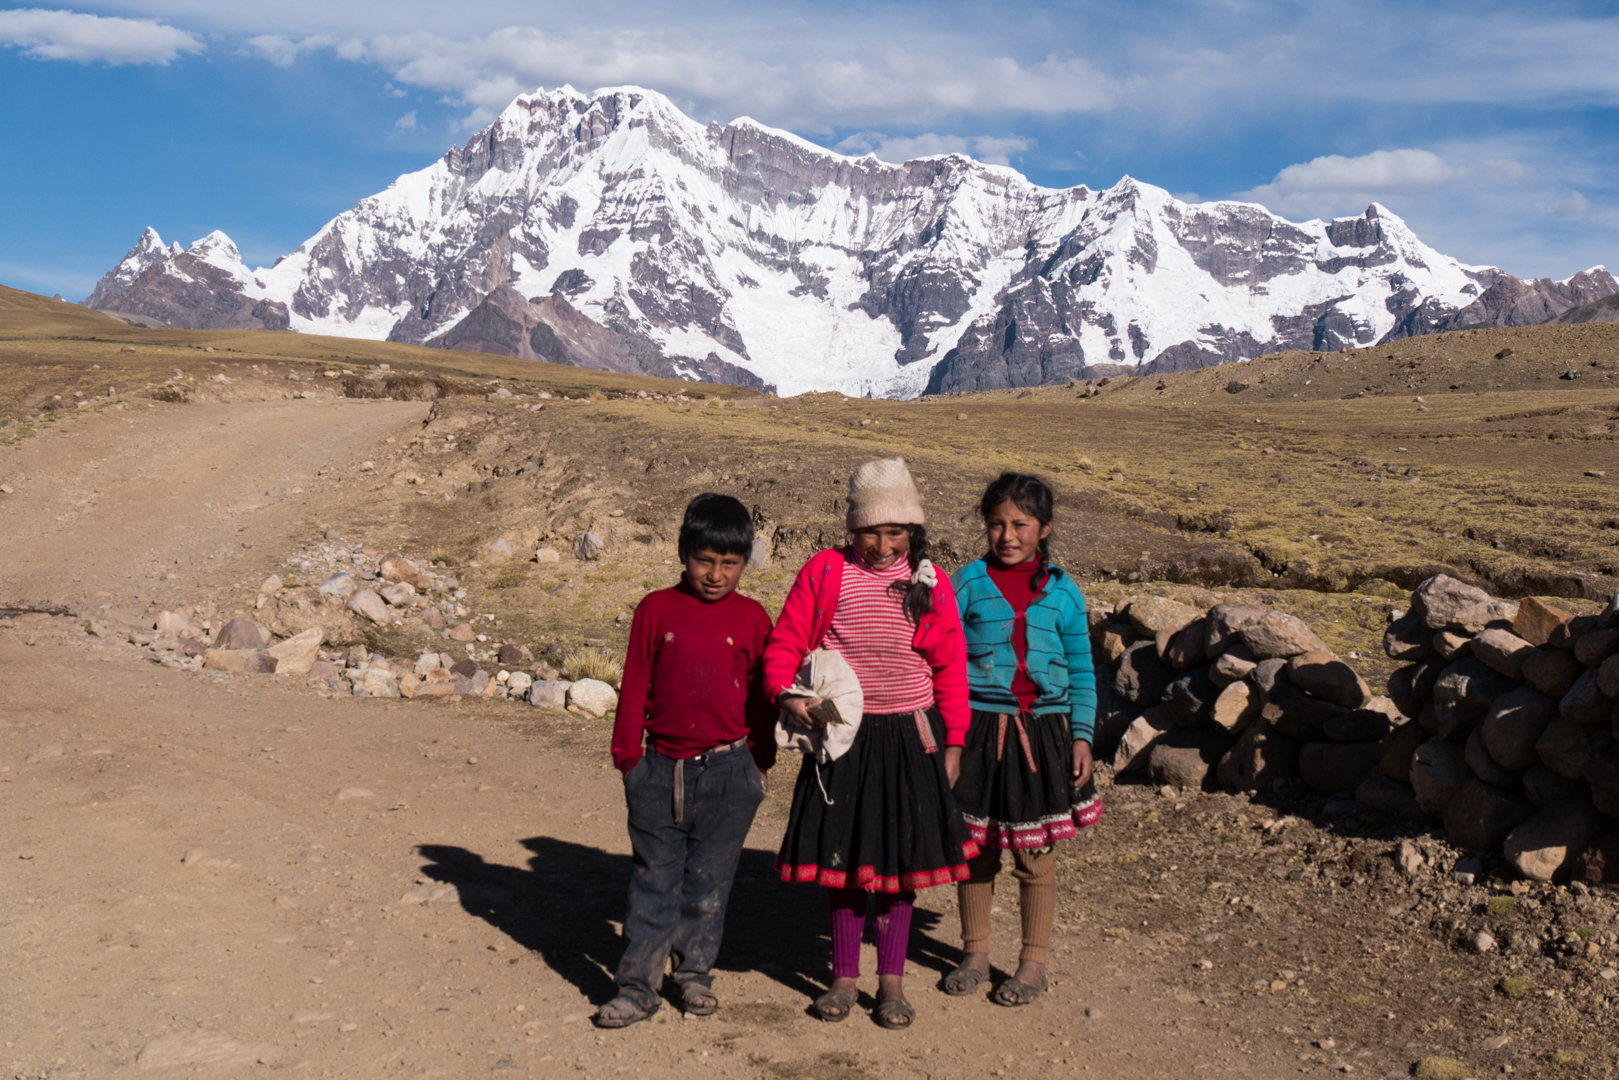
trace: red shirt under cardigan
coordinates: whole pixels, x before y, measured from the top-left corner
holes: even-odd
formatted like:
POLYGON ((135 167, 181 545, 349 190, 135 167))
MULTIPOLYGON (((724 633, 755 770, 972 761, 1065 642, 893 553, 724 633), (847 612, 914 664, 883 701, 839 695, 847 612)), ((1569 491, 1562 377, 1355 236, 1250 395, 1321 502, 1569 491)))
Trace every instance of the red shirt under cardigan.
POLYGON ((1015 615, 1012 642, 1018 666, 1010 688, 1022 710, 1031 710, 1039 696, 1039 689, 1027 673, 1027 634, 1026 613, 1028 608, 1041 594, 1034 586, 1034 578, 1044 565, 1038 557, 1012 566, 1003 566, 992 558, 986 559, 987 574, 1011 607, 1015 615))
POLYGON ((776 711, 762 691, 762 656, 772 621, 758 602, 733 591, 720 601, 708 603, 691 590, 683 578, 679 585, 646 595, 634 614, 611 747, 614 764, 625 773, 643 757, 643 741, 667 757, 683 760, 746 736, 759 769, 768 771, 776 757, 774 729, 776 711))

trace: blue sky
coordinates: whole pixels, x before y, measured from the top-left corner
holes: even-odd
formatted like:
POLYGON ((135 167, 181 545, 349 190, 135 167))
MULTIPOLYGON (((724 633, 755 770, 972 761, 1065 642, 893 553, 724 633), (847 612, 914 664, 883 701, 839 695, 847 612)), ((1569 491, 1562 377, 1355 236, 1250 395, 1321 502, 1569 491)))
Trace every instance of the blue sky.
POLYGON ((1619 267, 1619 15, 1615 4, 1343 2, 935 3, 688 3, 312 0, 118 0, 56 9, 0 3, 0 283, 79 299, 149 225, 184 245, 217 227, 230 234, 252 266, 290 251, 331 217, 463 140, 520 92, 567 82, 583 90, 632 82, 660 90, 702 121, 749 115, 831 147, 894 159, 955 149, 1013 166, 1045 185, 1107 187, 1126 173, 1190 199, 1252 198, 1293 219, 1361 213, 1372 199, 1388 205, 1440 251, 1524 275, 1563 277, 1599 262, 1619 267))

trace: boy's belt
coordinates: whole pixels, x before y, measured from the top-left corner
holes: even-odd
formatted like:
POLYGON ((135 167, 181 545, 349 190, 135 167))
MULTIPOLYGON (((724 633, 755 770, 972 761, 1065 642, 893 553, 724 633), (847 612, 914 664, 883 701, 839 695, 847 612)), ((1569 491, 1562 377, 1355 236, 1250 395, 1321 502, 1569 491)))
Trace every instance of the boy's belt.
POLYGON ((745 736, 733 742, 717 746, 687 759, 674 761, 673 796, 673 817, 677 824, 683 822, 684 783, 683 778, 685 761, 695 761, 701 766, 706 766, 710 757, 743 748, 749 744, 745 736))

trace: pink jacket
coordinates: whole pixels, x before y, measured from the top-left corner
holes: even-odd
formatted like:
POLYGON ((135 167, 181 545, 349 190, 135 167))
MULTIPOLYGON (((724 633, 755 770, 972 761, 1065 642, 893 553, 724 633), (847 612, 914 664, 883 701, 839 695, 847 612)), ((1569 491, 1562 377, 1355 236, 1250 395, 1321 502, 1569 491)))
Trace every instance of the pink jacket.
MULTIPOLYGON (((825 549, 810 558, 797 576, 763 651, 764 690, 772 701, 793 684, 804 656, 823 642, 834 618, 848 548, 825 549)), ((970 719, 964 633, 949 577, 941 572, 932 593, 932 610, 924 615, 912 639, 912 647, 922 654, 932 669, 935 701, 945 726, 945 746, 964 746, 970 719)))

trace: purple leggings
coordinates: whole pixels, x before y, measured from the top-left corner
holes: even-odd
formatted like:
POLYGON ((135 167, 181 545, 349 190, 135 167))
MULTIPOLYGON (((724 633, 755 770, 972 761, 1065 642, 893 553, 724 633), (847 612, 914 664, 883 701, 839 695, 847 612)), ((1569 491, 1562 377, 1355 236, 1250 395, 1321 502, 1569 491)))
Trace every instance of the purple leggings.
MULTIPOLYGON (((858 978, 860 974, 860 950, 868 904, 868 893, 859 889, 827 889, 827 897, 830 914, 834 978, 858 978)), ((908 891, 895 894, 875 893, 874 913, 879 975, 904 975, 914 893, 908 891)))

